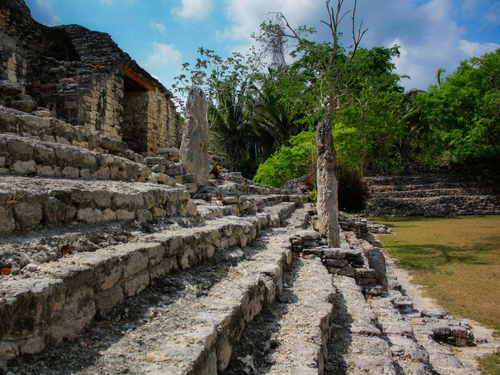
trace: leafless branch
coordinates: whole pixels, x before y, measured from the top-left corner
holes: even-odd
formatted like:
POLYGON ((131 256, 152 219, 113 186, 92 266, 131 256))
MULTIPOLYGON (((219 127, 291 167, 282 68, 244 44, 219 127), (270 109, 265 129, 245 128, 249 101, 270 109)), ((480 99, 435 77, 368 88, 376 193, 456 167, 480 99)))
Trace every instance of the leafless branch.
POLYGON ((355 0, 354 3, 352 19, 352 31, 354 44, 353 47, 353 51, 351 55, 351 60, 353 59, 355 55, 362 38, 367 31, 369 29, 365 29, 362 33, 361 30, 363 21, 361 20, 359 28, 357 37, 356 38, 355 29, 355 16, 357 5, 357 0, 355 0))

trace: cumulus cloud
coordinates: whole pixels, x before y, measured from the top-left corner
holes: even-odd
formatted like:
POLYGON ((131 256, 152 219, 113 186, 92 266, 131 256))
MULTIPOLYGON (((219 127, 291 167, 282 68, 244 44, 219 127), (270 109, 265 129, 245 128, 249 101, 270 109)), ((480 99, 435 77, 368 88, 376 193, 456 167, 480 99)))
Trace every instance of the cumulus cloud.
POLYGON ((316 11, 319 7, 323 6, 323 2, 311 0, 228 0, 227 5, 225 9, 226 17, 232 24, 229 28, 219 31, 218 36, 221 39, 244 40, 249 40, 252 33, 258 31, 261 23, 265 20, 273 17, 272 12, 282 12, 293 26, 306 22, 316 11))
POLYGON ((470 42, 466 40, 460 40, 460 49, 466 53, 470 57, 476 56, 478 57, 487 53, 494 51, 499 48, 500 48, 500 44, 494 43, 485 43, 483 44, 475 42, 470 42))
POLYGON ((182 0, 182 8, 173 8, 171 13, 179 16, 183 18, 192 18, 200 20, 208 17, 211 13, 213 9, 213 0, 182 0))
MULTIPOLYGON (((456 1, 446 0, 431 0, 416 6, 410 6, 409 1, 393 0, 385 0, 383 6, 378 2, 370 2, 358 3, 359 8, 355 18, 364 20, 363 27, 367 27, 368 31, 363 39, 362 46, 368 48, 376 46, 392 47, 395 43, 400 47, 401 57, 394 60, 398 74, 411 76, 411 80, 404 80, 400 83, 408 89, 413 88, 426 89, 428 85, 435 82, 435 72, 442 67, 451 73, 455 70, 461 60, 469 56, 462 47, 462 40, 467 31, 464 27, 459 26, 456 20, 457 15, 463 9, 458 5, 469 6, 471 2, 465 1, 459 5, 456 1)), ((344 30, 345 36, 350 34, 350 25, 347 21, 344 30)), ((348 39, 346 45, 353 44, 348 39)))
POLYGON ((146 61, 143 65, 149 69, 153 69, 173 67, 178 67, 182 65, 182 53, 178 50, 176 50, 174 45, 169 45, 155 42, 153 45, 154 49, 154 53, 148 57, 146 61))
POLYGON ((150 22, 152 23, 150 25, 153 30, 158 31, 161 33, 165 33, 167 29, 165 25, 161 23, 150 22))

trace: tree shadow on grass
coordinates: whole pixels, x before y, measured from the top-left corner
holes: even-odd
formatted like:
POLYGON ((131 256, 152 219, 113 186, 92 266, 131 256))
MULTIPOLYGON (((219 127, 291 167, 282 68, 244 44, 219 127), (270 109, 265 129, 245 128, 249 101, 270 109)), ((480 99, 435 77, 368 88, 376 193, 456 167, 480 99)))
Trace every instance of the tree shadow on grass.
POLYGON ((421 245, 400 245, 389 248, 390 254, 399 260, 399 266, 412 270, 427 271, 433 271, 438 267, 451 264, 458 264, 489 265, 493 262, 480 256, 479 252, 487 252, 495 250, 495 246, 491 245, 482 246, 480 249, 475 247, 465 248, 461 248, 453 246, 430 244, 425 244, 421 245))

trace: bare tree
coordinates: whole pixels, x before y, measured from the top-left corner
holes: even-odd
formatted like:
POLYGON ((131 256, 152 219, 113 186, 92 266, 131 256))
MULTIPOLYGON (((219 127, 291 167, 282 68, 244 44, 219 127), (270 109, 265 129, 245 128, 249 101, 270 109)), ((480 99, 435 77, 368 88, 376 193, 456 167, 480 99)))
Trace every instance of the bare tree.
POLYGON ((301 37, 302 32, 311 30, 304 27, 293 28, 283 14, 279 14, 284 24, 284 37, 295 40, 303 51, 315 57, 318 62, 317 68, 321 75, 321 79, 325 82, 325 93, 322 105, 325 111, 325 117, 318 125, 316 133, 318 157, 317 168, 317 183, 318 187, 317 206, 319 221, 319 229, 322 236, 326 237, 329 246, 338 247, 340 243, 338 216, 338 192, 336 170, 336 153, 332 135, 331 125, 334 113, 342 109, 343 99, 351 93, 354 80, 347 73, 355 58, 360 42, 367 29, 362 31, 362 21, 356 33, 355 19, 357 0, 354 0, 353 9, 342 13, 343 0, 337 0, 337 5, 335 9, 330 6, 331 0, 327 0, 326 5, 329 20, 321 22, 329 28, 332 40, 332 47, 330 53, 325 53, 324 44, 318 44, 301 37), (353 45, 345 62, 338 64, 336 57, 344 52, 338 39, 342 36, 339 30, 339 26, 342 20, 351 12, 353 45))

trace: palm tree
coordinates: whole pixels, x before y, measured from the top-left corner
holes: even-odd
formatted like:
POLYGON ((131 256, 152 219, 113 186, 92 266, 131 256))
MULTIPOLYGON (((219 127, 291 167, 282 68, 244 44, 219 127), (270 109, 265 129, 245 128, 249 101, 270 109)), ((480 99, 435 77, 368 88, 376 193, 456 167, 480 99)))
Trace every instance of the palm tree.
POLYGON ((415 100, 418 95, 426 91, 415 89, 411 89, 405 93, 402 103, 403 107, 402 117, 398 120, 401 129, 393 134, 393 144, 396 149, 397 154, 400 164, 405 164, 413 161, 412 153, 418 148, 421 141, 422 130, 423 130, 421 118, 422 114, 421 108, 415 105, 415 100))
POLYGON ((253 109, 252 121, 255 131, 260 137, 260 142, 262 150, 261 155, 261 164, 276 151, 280 149, 282 145, 289 146, 290 137, 297 134, 299 129, 295 124, 292 117, 291 110, 281 103, 273 85, 273 78, 269 75, 262 78, 262 84, 260 88, 253 86, 255 97, 253 109))
POLYGON ((245 107, 247 99, 246 94, 246 83, 241 88, 237 89, 228 85, 217 91, 217 104, 209 106, 209 118, 210 130, 215 136, 222 146, 229 159, 231 171, 237 171, 239 162, 243 153, 245 152, 247 143, 246 141, 251 135, 252 131, 249 119, 248 112, 245 107))
POLYGON ((441 75, 446 72, 446 69, 442 68, 439 68, 436 72, 436 76, 438 87, 439 90, 441 87, 442 79, 441 75))

